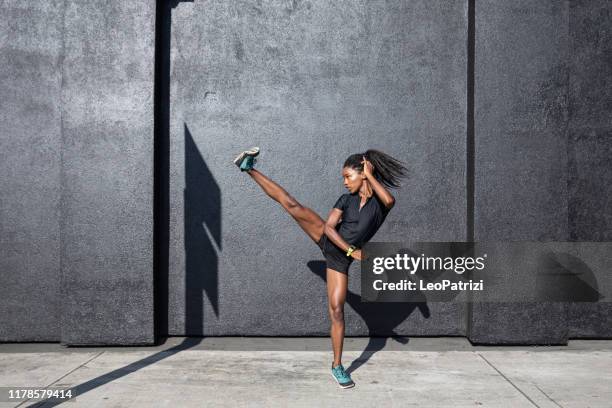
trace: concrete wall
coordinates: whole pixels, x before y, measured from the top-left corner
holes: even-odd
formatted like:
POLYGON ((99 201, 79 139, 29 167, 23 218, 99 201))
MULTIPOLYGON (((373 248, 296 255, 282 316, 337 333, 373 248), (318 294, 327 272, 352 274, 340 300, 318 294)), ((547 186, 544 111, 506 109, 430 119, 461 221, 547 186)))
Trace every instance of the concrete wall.
MULTIPOLYGON (((292 219, 230 162, 245 147, 258 144, 263 150, 257 167, 284 186, 296 198, 325 217, 342 190, 340 168, 347 155, 374 146, 407 161, 412 176, 396 194, 397 204, 374 240, 457 241, 473 238, 477 240, 607 241, 612 230, 610 175, 611 82, 610 2, 600 1, 445 1, 273 2, 169 1, 166 15, 156 14, 154 2, 81 2, 66 0, 26 6, 14 1, 1 1, 0 46, 2 100, 0 104, 1 236, 0 341, 61 341, 66 344, 152 344, 156 314, 158 335, 328 335, 323 255, 292 219), (474 106, 469 106, 469 14, 474 6, 474 106)), ((609 337, 612 317, 608 304, 474 304, 361 304, 359 265, 352 266, 346 312, 347 334, 466 335, 475 343, 561 343, 575 337, 609 337)))
POLYGON ((67 344, 144 344, 153 342, 153 70, 155 5, 151 2, 103 2, 51 1, 27 4, 12 1, 0 3, 3 18, 0 27, 0 44, 2 101, 0 105, 0 161, 2 197, 0 204, 1 240, 0 341, 61 341, 67 344))
MULTIPOLYGON (((567 150, 567 97, 568 3, 554 0, 536 2, 525 0, 512 2, 494 1, 477 1, 475 12, 475 195, 474 228, 476 241, 532 240, 563 241, 568 239, 567 150)), ((473 303, 470 323, 470 340, 479 343, 563 343, 567 341, 566 308, 564 304, 544 303, 473 303)))
MULTIPOLYGON (((609 2, 560 2, 552 1, 525 1, 511 2, 485 1, 476 3, 475 98, 475 240, 603 241, 610 238, 610 196, 609 182, 612 170, 609 160, 611 119, 610 16, 612 8, 609 2)), ((479 343, 520 343, 563 344, 571 337, 598 337, 611 335, 612 316, 611 303, 589 304, 540 303, 534 304, 474 304, 470 321, 470 340, 479 343)))
MULTIPOLYGON (((568 109, 568 201, 569 239, 573 241, 612 241, 612 189, 610 185, 612 177, 612 86, 612 4, 608 1, 575 1, 570 1, 569 31, 570 35, 568 72, 569 76, 568 109)), ((594 304, 582 303, 570 304, 568 309, 569 337, 612 337, 612 302, 594 304)))
POLYGON ((0 95, 0 252, 0 341, 57 341, 60 337, 60 177, 61 155, 61 117, 62 1, 30 2, 4 2, 0 3, 0 95))
MULTIPOLYGON (((332 3, 322 1, 245 3, 210 1, 178 4, 172 13, 170 124, 170 225, 168 331, 172 335, 327 335, 329 328, 323 259, 319 250, 287 213, 231 162, 236 153, 254 144, 262 148, 258 168, 286 188, 296 199, 325 217, 342 192, 341 167, 347 155, 377 147, 406 161, 413 175, 396 195, 398 203, 374 239, 385 240, 417 239, 426 240, 464 240, 466 235, 465 188, 466 43, 467 27, 466 3, 462 1, 359 1, 332 3)), ((346 330, 348 335, 400 333, 404 334, 459 335, 465 332, 465 305, 442 304, 418 305, 396 305, 390 315, 388 306, 362 306, 359 301, 359 263, 354 263, 350 272, 346 330)))
POLYGON ((153 120, 155 3, 142 1, 66 1, 64 15, 64 41, 62 101, 63 139, 62 209, 62 342, 70 344, 145 344, 154 342, 153 284, 153 120))

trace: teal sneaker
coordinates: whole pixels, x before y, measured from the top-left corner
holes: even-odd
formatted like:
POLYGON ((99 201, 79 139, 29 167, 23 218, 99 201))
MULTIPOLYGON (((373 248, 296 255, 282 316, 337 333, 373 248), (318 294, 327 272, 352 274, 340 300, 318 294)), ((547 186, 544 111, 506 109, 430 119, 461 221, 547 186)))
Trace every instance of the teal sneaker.
POLYGON ((246 171, 251 170, 256 162, 256 160, 255 158, 251 156, 247 156, 242 162, 240 166, 241 171, 246 171))
POLYGON ((260 150, 259 147, 253 147, 239 154, 232 162, 237 165, 242 171, 246 171, 252 169, 256 161, 255 157, 259 154, 260 150))
POLYGON ((350 376, 345 370, 342 364, 334 367, 332 362, 332 370, 331 368, 333 378, 338 382, 340 388, 350 388, 355 386, 355 384, 352 380, 350 376))

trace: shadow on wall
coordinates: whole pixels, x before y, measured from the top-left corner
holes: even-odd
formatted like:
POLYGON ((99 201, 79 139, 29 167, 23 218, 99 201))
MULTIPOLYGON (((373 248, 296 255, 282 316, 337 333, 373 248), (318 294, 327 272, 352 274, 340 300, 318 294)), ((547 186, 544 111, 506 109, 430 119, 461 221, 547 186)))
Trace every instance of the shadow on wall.
MULTIPOLYGON (((362 303, 360 295, 354 293, 348 290, 346 301, 351 307, 364 321, 368 329, 369 342, 364 351, 351 364, 346 371, 350 373, 354 371, 366 362, 378 351, 383 349, 389 336, 393 336, 393 339, 403 344, 407 343, 408 339, 395 333, 395 328, 399 325, 418 308, 425 318, 430 318, 430 310, 425 302, 405 303, 400 304, 396 303, 372 302, 366 302, 362 303)), ((306 264, 311 271, 326 281, 326 261, 311 261, 306 264)))
MULTIPOLYGON (((191 296, 196 302, 186 305, 188 321, 192 323, 194 334, 202 334, 202 298, 201 289, 205 292, 215 311, 218 316, 218 305, 216 255, 215 246, 220 249, 221 226, 220 219, 220 190, 203 160, 186 126, 185 127, 185 152, 186 174, 185 205, 185 244, 187 260, 187 288, 197 288, 199 296, 191 296), (212 262, 212 267, 203 271, 202 259, 208 257, 212 262), (203 200, 198 204, 194 202, 203 200)), ((170 44, 171 10, 181 2, 190 2, 194 0, 158 0, 156 12, 155 123, 155 162, 154 166, 155 194, 155 291, 155 327, 156 343, 163 344, 162 338, 168 335, 168 259, 169 237, 169 155, 170 151, 169 126, 170 44)), ((156 353, 74 386, 69 386, 74 396, 78 396, 145 368, 173 355, 192 348, 201 343, 202 338, 185 338, 180 344, 156 353)), ((66 402, 46 398, 29 406, 53 407, 66 402)))
POLYGON ((160 1, 165 2, 163 1, 169 2, 170 5, 172 9, 173 8, 177 7, 180 3, 185 2, 189 2, 193 3, 195 1, 193 0, 158 0, 156 1, 160 1))
POLYGON ((600 293, 598 280, 593 270, 581 259, 571 254, 563 252, 556 252, 549 250, 539 256, 537 260, 536 277, 536 300, 540 301, 555 302, 599 302, 606 297, 600 293))
POLYGON ((161 344, 168 333, 169 281, 170 196, 169 180, 170 162, 170 57, 171 41, 172 10, 182 2, 193 2, 193 0, 157 0, 156 5, 155 40, 154 119, 155 138, 154 146, 154 175, 155 191, 154 212, 155 216, 154 229, 154 247, 155 259, 154 263, 155 289, 155 344, 161 344))
POLYGON ((219 259, 218 254, 221 250, 221 191, 218 185, 199 151, 186 124, 184 130, 185 156, 184 224, 184 236, 186 267, 185 274, 185 336, 203 336, 204 332, 203 299, 205 294, 213 308, 215 315, 219 317, 218 302, 218 267, 219 259))

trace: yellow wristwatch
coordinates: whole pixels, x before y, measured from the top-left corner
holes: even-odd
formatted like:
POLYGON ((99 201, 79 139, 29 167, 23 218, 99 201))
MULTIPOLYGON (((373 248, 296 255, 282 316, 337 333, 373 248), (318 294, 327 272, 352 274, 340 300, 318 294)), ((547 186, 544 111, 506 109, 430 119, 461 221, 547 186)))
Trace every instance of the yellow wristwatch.
POLYGON ((350 257, 352 253, 356 250, 356 247, 354 245, 350 245, 346 253, 346 256, 350 257))

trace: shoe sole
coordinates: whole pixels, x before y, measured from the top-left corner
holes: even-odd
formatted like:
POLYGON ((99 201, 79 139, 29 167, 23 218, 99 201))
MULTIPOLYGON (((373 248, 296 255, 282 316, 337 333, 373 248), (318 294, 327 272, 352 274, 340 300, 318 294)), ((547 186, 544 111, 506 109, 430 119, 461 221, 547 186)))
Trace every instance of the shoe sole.
POLYGON ((336 382, 340 388, 344 389, 351 388, 355 386, 355 384, 354 382, 348 385, 342 385, 338 382, 337 378, 332 374, 334 373, 330 373, 332 377, 336 382))
POLYGON ((233 161, 233 163, 239 166, 243 159, 247 156, 252 156, 254 157, 258 155, 260 150, 257 146, 247 150, 240 153, 233 161))

